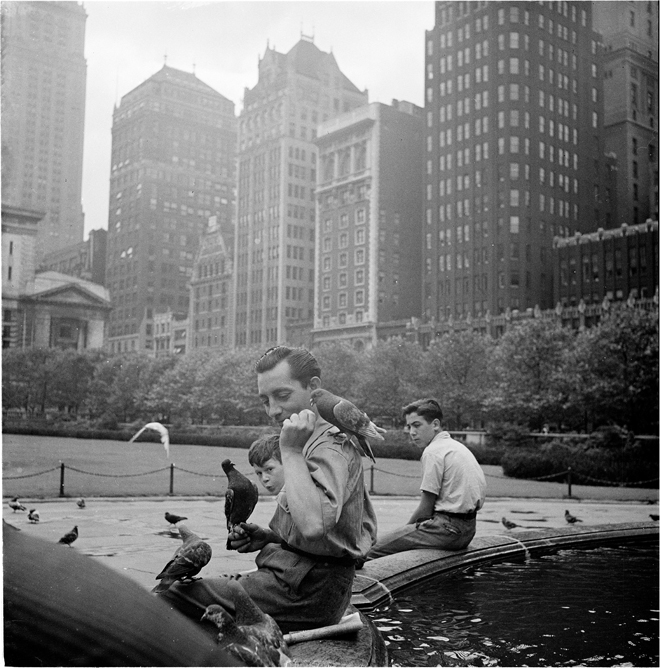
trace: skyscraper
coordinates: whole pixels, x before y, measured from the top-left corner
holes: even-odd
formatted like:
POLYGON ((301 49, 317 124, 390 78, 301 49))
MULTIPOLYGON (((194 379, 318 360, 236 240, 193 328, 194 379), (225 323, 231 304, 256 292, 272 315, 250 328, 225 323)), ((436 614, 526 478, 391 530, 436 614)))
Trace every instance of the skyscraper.
POLYGON ((189 308, 189 286, 195 254, 209 217, 214 216, 222 226, 231 221, 234 198, 236 123, 233 103, 193 75, 164 65, 161 70, 124 96, 113 114, 112 144, 106 285, 110 290, 115 308, 110 319, 109 346, 111 351, 153 350, 153 315, 170 310, 175 315, 187 316, 189 308))
POLYGON ((423 109, 410 103, 394 100, 392 106, 376 103, 366 105, 321 124, 318 131, 317 217, 316 302, 313 334, 315 342, 345 340, 360 350, 376 342, 378 324, 419 316, 421 309, 421 259, 424 185, 423 168, 425 131, 423 109))
POLYGON ((426 190, 423 315, 428 319, 471 318, 552 305, 552 237, 595 230, 604 220, 601 186, 604 159, 600 139, 603 121, 602 77, 599 68, 599 35, 592 30, 592 3, 580 2, 436 2, 436 26, 426 34, 426 190))
POLYGON ((84 221, 81 200, 86 81, 86 64, 84 53, 86 13, 81 3, 53 1, 49 2, 2 2, 2 201, 9 206, 39 211, 45 214, 38 226, 35 254, 37 265, 46 250, 52 250, 83 241, 84 221))
POLYGON ((632 225, 642 223, 648 218, 658 219, 658 2, 594 2, 594 26, 603 36, 602 71, 605 106, 604 129, 604 150, 616 160, 616 180, 617 218, 605 227, 617 227, 623 224, 632 225))
POLYGON ((314 303, 315 188, 317 167, 316 128, 320 122, 367 103, 367 92, 360 92, 340 70, 332 54, 322 52, 307 38, 303 37, 287 54, 268 48, 259 63, 259 80, 253 88, 245 90, 243 111, 239 119, 237 222, 235 242, 234 346, 276 343, 285 341, 287 323, 312 319, 314 303))

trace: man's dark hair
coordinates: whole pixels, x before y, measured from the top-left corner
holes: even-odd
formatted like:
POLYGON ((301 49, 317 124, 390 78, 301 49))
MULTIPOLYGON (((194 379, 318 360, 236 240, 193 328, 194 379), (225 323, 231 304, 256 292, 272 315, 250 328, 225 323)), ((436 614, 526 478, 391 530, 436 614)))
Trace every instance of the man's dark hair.
POLYGON ((270 459, 275 459, 281 463, 281 454, 279 446, 279 434, 265 434, 256 439, 249 448, 248 453, 248 460, 251 466, 262 466, 270 459))
POLYGON ((317 360, 309 351, 303 348, 291 348, 287 346, 276 346, 266 351, 255 364, 255 369, 257 373, 262 373, 270 370, 285 359, 289 365, 292 379, 300 382, 303 387, 307 387, 311 379, 316 376, 320 378, 321 374, 321 369, 317 360))
POLYGON ((443 413, 439 403, 435 398, 424 398, 411 403, 407 405, 402 409, 403 418, 412 413, 416 413, 430 423, 437 418, 442 425, 443 417, 443 413))

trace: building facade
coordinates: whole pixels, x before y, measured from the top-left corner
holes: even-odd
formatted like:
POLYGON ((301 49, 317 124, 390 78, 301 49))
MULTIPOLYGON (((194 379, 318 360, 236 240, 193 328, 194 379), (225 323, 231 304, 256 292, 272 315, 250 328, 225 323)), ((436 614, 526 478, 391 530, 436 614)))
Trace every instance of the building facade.
POLYGON ((107 230, 103 229, 91 230, 87 240, 61 249, 45 253, 41 260, 39 271, 53 271, 82 278, 101 285, 105 284, 107 241, 107 230))
POLYGON ((616 162, 617 176, 615 188, 617 201, 616 215, 606 227, 641 224, 648 218, 658 219, 658 2, 633 1, 629 2, 594 2, 594 27, 603 35, 602 70, 605 107, 604 126, 604 149, 616 162))
POLYGON ((316 252, 316 295, 313 337, 315 345, 324 341, 348 341, 359 349, 372 346, 377 339, 377 324, 417 316, 421 311, 421 259, 424 185, 423 166, 425 130, 423 110, 413 104, 394 100, 392 106, 376 103, 363 106, 319 125, 318 145, 316 252))
POLYGON ((599 36, 592 28, 592 2, 437 2, 435 27, 426 33, 426 201, 423 255, 423 318, 437 320, 497 315, 510 311, 551 307, 553 295, 551 254, 554 237, 596 230, 605 215, 600 197, 603 156, 600 139, 603 125, 603 102, 599 36))
POLYGON ((317 166, 316 127, 321 122, 367 103, 367 92, 361 92, 342 74, 332 54, 320 51, 309 38, 303 37, 287 54, 268 48, 259 62, 259 80, 253 88, 245 90, 243 111, 239 119, 238 192, 234 263, 235 278, 234 292, 233 346, 273 344, 287 340, 287 324, 312 319, 314 308, 315 187, 317 166))
POLYGON ((195 256, 209 217, 215 216, 221 225, 229 224, 232 218, 235 184, 236 122, 233 103, 191 74, 164 65, 161 70, 123 97, 113 116, 106 286, 110 289, 115 307, 110 320, 108 346, 111 352, 131 350, 154 351, 154 314, 170 311, 177 316, 187 316, 189 311, 189 288, 195 256))
POLYGON ((174 355, 184 355, 188 350, 188 341, 189 321, 187 317, 168 311, 154 314, 154 353, 155 357, 164 357, 174 355))
POLYGON ((86 61, 84 57, 86 14, 82 3, 53 1, 49 2, 4 2, 2 8, 2 201, 12 207, 41 211, 45 214, 39 223, 35 251, 37 263, 45 251, 63 247, 83 241, 84 221, 81 201, 86 82, 86 61))

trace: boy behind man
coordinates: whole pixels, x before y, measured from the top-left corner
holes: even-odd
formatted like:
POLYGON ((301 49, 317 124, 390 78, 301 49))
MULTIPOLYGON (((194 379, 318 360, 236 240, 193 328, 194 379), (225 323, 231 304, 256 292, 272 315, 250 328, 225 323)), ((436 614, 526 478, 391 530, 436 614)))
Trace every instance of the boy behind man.
POLYGON ((279 434, 267 434, 261 436, 252 443, 248 451, 248 461, 252 466, 259 481, 266 490, 273 495, 277 495, 282 489, 284 485, 284 473, 279 445, 279 434))
POLYGON ((368 560, 412 549, 435 548, 450 550, 465 549, 475 535, 477 511, 484 505, 486 485, 485 477, 481 468, 474 456, 467 447, 451 438, 448 432, 442 429, 443 413, 436 399, 429 398, 416 401, 404 407, 403 412, 412 441, 418 447, 423 449, 422 461, 421 501, 407 524, 381 537, 368 555, 368 560))

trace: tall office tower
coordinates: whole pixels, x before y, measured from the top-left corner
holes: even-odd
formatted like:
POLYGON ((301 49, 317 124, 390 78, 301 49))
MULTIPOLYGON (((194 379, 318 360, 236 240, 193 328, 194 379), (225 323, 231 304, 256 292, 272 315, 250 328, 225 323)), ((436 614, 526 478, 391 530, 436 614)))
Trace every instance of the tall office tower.
POLYGON ((316 300, 313 336, 315 342, 344 340, 361 350, 376 342, 378 324, 420 316, 421 310, 421 262, 424 180, 423 170, 425 133, 423 109, 412 104, 394 100, 392 106, 372 103, 321 124, 318 131, 317 219, 316 300))
POLYGON ((259 80, 253 88, 245 90, 243 111, 239 120, 238 192, 235 256, 234 346, 267 344, 286 341, 286 324, 302 320, 312 321, 314 292, 314 250, 316 159, 317 150, 314 144, 317 124, 368 102, 367 91, 361 92, 341 72, 332 54, 322 52, 307 38, 303 37, 288 53, 282 54, 268 48, 259 63, 259 80))
POLYGON ((39 221, 35 252, 37 265, 44 252, 81 242, 84 234, 84 218, 81 201, 86 81, 86 62, 84 55, 86 13, 81 2, 2 2, 2 203, 15 207, 39 211, 46 215, 39 221))
POLYGON ((440 320, 495 315, 516 310, 552 307, 552 281, 551 252, 553 237, 594 230, 602 224, 604 213, 600 196, 604 157, 600 143, 603 119, 602 80, 599 69, 599 35, 592 30, 592 3, 582 2, 437 2, 435 28, 426 34, 426 101, 427 119, 426 208, 424 258, 424 316, 440 320))
POLYGON ((233 103, 191 74, 164 65, 161 70, 124 96, 113 115, 106 285, 110 290, 115 308, 111 316, 109 331, 109 347, 111 351, 141 350, 153 351, 153 315, 166 311, 185 316, 189 309, 189 286, 195 254, 209 217, 215 216, 221 226, 231 222, 234 201, 236 124, 233 103))
POLYGON ((603 35, 602 72, 605 109, 604 126, 604 147, 606 152, 616 159, 616 180, 617 216, 607 227, 642 223, 648 218, 658 219, 658 2, 635 2, 594 2, 594 27, 603 35))

